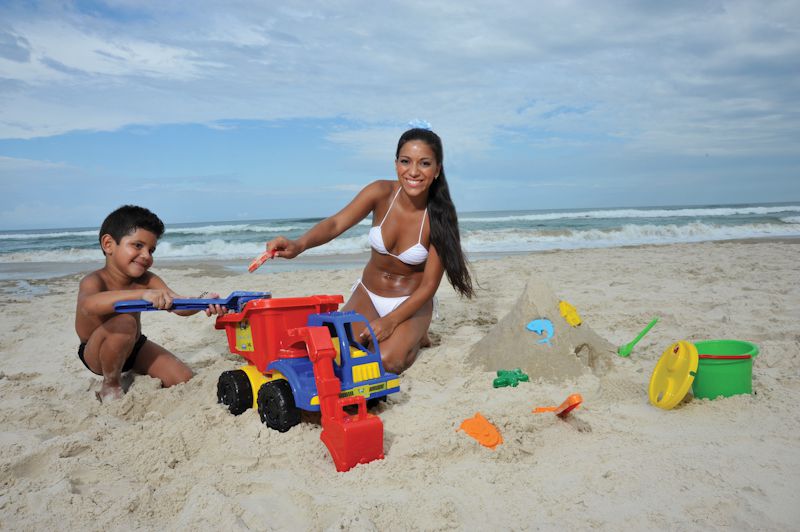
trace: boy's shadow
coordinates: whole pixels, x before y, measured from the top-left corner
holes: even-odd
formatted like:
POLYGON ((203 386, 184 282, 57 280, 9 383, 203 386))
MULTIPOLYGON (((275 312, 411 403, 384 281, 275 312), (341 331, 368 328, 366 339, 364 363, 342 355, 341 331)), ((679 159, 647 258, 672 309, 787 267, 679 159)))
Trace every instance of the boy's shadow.
POLYGON ((128 393, 129 389, 132 385, 136 374, 132 371, 127 372, 122 374, 120 379, 121 387, 124 393, 128 393))

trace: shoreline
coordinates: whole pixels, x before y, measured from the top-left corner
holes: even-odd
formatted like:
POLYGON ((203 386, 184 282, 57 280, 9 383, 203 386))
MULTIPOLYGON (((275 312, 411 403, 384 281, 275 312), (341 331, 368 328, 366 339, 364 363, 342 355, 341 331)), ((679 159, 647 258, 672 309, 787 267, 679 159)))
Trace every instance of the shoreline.
MULTIPOLYGON (((20 281, 39 283, 86 273, 102 267, 102 260, 95 262, 0 262, 0 287, 20 281)), ((470 262, 489 260, 499 260, 508 257, 604 249, 645 249, 653 247, 712 244, 716 245, 735 244, 779 243, 793 245, 800 244, 800 236, 796 237, 772 237, 720 240, 710 240, 694 242, 655 243, 607 247, 562 248, 546 250, 510 252, 477 252, 467 253, 467 257, 470 262)), ((369 258, 369 252, 355 254, 303 255, 292 260, 278 259, 266 263, 253 273, 255 275, 301 271, 334 270, 362 268, 369 258)), ((157 257, 153 268, 155 272, 161 269, 202 268, 208 271, 208 275, 214 277, 247 272, 247 267, 252 259, 233 259, 211 258, 200 260, 178 258, 174 259, 157 257)))

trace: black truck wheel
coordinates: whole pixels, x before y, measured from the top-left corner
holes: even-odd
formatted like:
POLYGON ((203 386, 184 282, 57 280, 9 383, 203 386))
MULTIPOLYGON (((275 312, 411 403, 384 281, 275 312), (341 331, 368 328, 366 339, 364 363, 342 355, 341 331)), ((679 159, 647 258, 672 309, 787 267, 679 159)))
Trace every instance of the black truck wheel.
POLYGON ((262 384, 258 394, 257 404, 260 417, 264 425, 284 433, 300 422, 300 409, 296 407, 291 388, 286 380, 280 379, 262 384))
POLYGON ((367 409, 369 410, 373 409, 383 402, 387 402, 388 398, 388 396, 382 396, 382 397, 367 399, 366 402, 367 409))
POLYGON ((242 370, 232 370, 223 372, 218 379, 217 390, 217 396, 218 402, 226 405, 231 413, 235 415, 239 415, 253 406, 253 391, 247 374, 242 370))

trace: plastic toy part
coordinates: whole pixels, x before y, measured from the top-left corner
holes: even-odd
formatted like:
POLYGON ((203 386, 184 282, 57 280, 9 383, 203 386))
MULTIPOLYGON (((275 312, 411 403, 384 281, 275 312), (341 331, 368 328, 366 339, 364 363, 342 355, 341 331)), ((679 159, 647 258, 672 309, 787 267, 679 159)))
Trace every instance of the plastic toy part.
POLYGON ((496 374, 498 376, 493 381, 493 387, 495 388, 511 386, 512 387, 517 387, 520 382, 529 382, 529 376, 523 372, 518 368, 513 370, 498 370, 496 374))
POLYGON ((493 449, 504 441, 497 428, 479 413, 476 413, 474 417, 464 420, 458 429, 461 430, 484 446, 493 449))
POLYGON ((527 324, 526 328, 540 336, 544 334, 546 336, 536 342, 541 344, 545 343, 551 346, 550 341, 554 334, 554 328, 552 323, 550 320, 542 318, 534 320, 527 324))
POLYGON ((217 395, 218 403, 225 404, 232 415, 239 415, 253 406, 253 393, 249 378, 245 371, 238 369, 223 372, 218 379, 217 390, 217 395))
POLYGON ((581 394, 572 394, 561 404, 559 406, 539 407, 535 408, 532 412, 537 413, 554 412, 559 418, 564 418, 573 410, 582 404, 583 400, 581 394))
POLYGON ((274 257, 275 253, 274 251, 266 251, 260 255, 255 259, 251 262, 248 268, 248 272, 252 273, 262 265, 269 259, 274 257))
POLYGON ((168 309, 161 309, 155 308, 151 302, 144 300, 133 300, 117 302, 114 307, 116 313, 121 313, 164 310, 204 310, 210 305, 219 305, 227 307, 230 311, 235 309, 239 313, 247 302, 257 299, 270 299, 272 295, 268 292, 258 292, 236 291, 230 294, 227 298, 184 298, 174 299, 172 307, 168 309))
POLYGON ((757 345, 746 341, 728 339, 695 341, 694 345, 699 352, 699 361, 697 375, 692 384, 692 391, 695 398, 715 399, 719 397, 728 397, 739 394, 749 394, 753 393, 752 384, 752 372, 755 357, 760 353, 757 345))
POLYGON ((656 317, 641 331, 633 341, 618 348, 618 355, 624 357, 629 356, 635 346, 650 330, 658 321, 659 317, 656 317))
POLYGON ((263 423, 275 430, 284 432, 301 422, 301 411, 319 411, 322 427, 321 439, 332 456, 337 471, 346 471, 357 465, 383 458, 383 426, 380 418, 367 412, 367 401, 379 401, 400 390, 399 376, 384 370, 377 341, 367 319, 354 311, 336 312, 343 299, 342 295, 318 295, 298 298, 271 298, 248 302, 241 311, 217 316, 215 329, 225 330, 230 351, 243 357, 249 362, 236 376, 221 377, 222 391, 218 392, 218 399, 232 411, 242 410, 255 395, 255 406, 263 423), (364 327, 369 331, 371 340, 362 344, 353 332, 364 327), (247 394, 247 382, 252 395, 247 394))
POLYGON ((697 374, 699 360, 697 348, 691 343, 687 341, 679 341, 666 349, 656 365, 649 383, 649 400, 654 406, 664 409, 672 409, 685 397, 697 374))
POLYGON ((365 397, 358 395, 340 398, 341 383, 334 373, 333 362, 337 354, 332 345, 329 329, 324 326, 296 328, 288 332, 289 337, 305 343, 309 358, 313 364, 313 369, 320 405, 322 428, 321 439, 328 449, 338 472, 347 471, 356 465, 384 458, 383 447, 383 426, 380 418, 367 412, 365 397), (344 410, 344 406, 357 405, 357 414, 349 415, 344 410))
POLYGON ((562 316, 567 322, 571 326, 576 327, 581 325, 582 321, 577 311, 574 306, 564 300, 559 303, 559 310, 562 316))

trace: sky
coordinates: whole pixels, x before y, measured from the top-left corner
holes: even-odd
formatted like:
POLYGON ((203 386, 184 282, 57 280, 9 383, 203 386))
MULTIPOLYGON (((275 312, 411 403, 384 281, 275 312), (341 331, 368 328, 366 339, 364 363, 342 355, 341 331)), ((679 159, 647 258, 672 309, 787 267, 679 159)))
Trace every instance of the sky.
POLYGON ((157 213, 167 223, 327 216, 339 210, 364 186, 375 179, 393 179, 396 141, 412 120, 426 120, 444 141, 444 170, 458 211, 508 210, 750 203, 800 200, 800 3, 795 0, 556 1, 452 0, 263 2, 255 0, 173 2, 162 0, 46 1, 1 0, 0 21, 0 230, 98 226, 107 213, 124 203, 142 204, 157 213))

